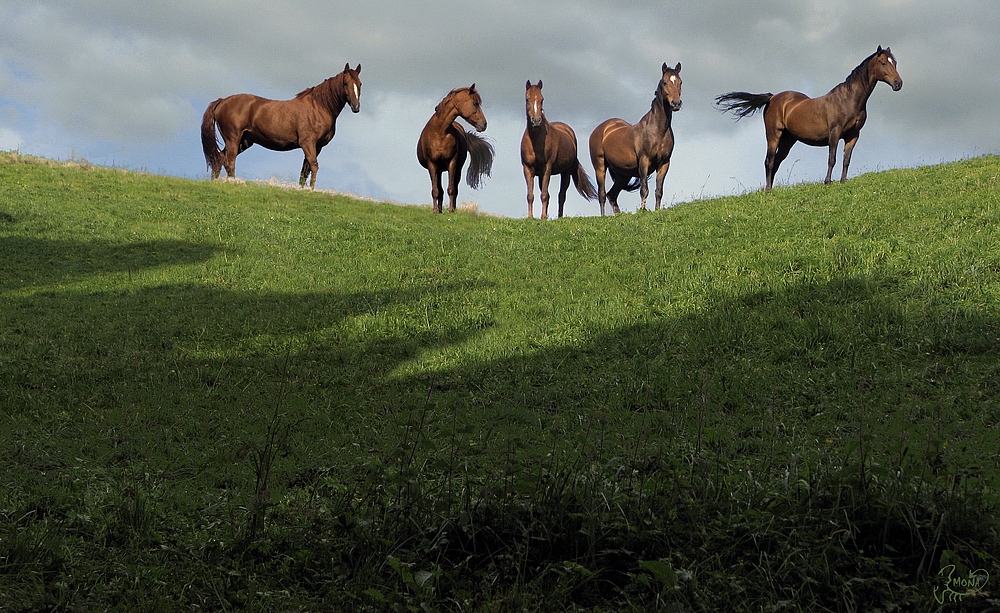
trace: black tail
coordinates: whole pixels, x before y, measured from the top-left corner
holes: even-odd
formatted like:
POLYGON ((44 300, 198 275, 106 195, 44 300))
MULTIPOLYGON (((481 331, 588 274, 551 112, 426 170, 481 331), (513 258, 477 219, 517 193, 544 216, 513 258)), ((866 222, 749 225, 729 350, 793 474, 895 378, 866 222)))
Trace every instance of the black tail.
POLYGON ((201 130, 201 138, 207 167, 211 172, 212 179, 218 178, 222 168, 222 157, 216 136, 216 132, 215 109, 221 99, 219 99, 210 104, 207 108, 203 116, 203 120, 201 130))
MULTIPOLYGON (((641 183, 640 179, 637 177, 631 177, 626 185, 624 185, 622 189, 627 192, 633 192, 639 190, 641 183)), ((618 183, 622 176, 613 169, 609 168, 608 172, 614 183, 618 183)))
POLYGON ((470 165, 467 171, 467 184, 474 189, 478 189, 483 185, 484 177, 490 177, 494 154, 494 148, 488 140, 471 132, 466 132, 467 145, 470 159, 470 165))
POLYGON ((598 196, 597 189, 593 182, 587 174, 585 168, 581 163, 577 162, 577 169, 572 177, 575 185, 580 195, 589 201, 597 200, 598 196))
POLYGON ((746 92, 731 92, 719 95, 715 99, 715 107, 724 112, 732 112, 738 120, 753 114, 760 109, 766 107, 774 95, 770 93, 758 94, 753 94, 746 92))

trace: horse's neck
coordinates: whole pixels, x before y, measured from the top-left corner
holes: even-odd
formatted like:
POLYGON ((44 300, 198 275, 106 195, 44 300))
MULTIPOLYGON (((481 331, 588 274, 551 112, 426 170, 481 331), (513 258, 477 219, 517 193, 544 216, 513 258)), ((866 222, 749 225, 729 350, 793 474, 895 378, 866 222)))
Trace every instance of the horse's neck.
POLYGON ((672 112, 664 101, 663 102, 658 95, 652 102, 650 111, 646 114, 640 122, 654 128, 657 133, 661 134, 666 132, 671 128, 672 112))
MULTIPOLYGON (((333 77, 319 86, 329 90, 317 98, 321 105, 328 109, 335 119, 343 109, 347 102, 347 99, 343 92, 343 88, 337 78, 333 77)), ((316 93, 314 89, 314 97, 316 93)))
POLYGON ((459 112, 457 107, 451 99, 446 99, 439 104, 437 108, 434 116, 441 125, 441 130, 444 131, 456 121, 459 116, 459 112))
POLYGON ((859 112, 865 109, 868 100, 872 94, 877 84, 877 79, 866 71, 864 79, 860 78, 849 78, 832 90, 831 93, 836 95, 847 101, 848 105, 854 110, 859 112))

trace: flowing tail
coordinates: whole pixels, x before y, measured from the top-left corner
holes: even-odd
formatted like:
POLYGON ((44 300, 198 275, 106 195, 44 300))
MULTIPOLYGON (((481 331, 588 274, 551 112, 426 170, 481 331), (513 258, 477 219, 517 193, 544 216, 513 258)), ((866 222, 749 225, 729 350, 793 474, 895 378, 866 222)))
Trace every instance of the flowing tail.
POLYGON ((484 177, 490 177, 492 164, 494 159, 494 148, 490 141, 471 132, 466 132, 467 145, 470 158, 470 165, 467 171, 467 184, 474 189, 478 189, 484 184, 484 177))
POLYGON ((577 170, 573 176, 573 180, 579 194, 587 200, 592 201, 597 200, 598 196, 597 189, 593 182, 587 174, 583 165, 577 161, 577 170))
POLYGON ((719 95, 715 99, 715 105, 721 112, 732 112, 736 117, 736 121, 753 114, 760 109, 766 107, 774 95, 770 93, 758 94, 754 94, 746 92, 731 92, 719 95))
POLYGON ((211 172, 212 179, 215 179, 219 177, 223 164, 223 160, 216 135, 216 129, 215 110, 221 99, 211 103, 207 108, 204 114, 201 129, 201 139, 207 167, 211 172))

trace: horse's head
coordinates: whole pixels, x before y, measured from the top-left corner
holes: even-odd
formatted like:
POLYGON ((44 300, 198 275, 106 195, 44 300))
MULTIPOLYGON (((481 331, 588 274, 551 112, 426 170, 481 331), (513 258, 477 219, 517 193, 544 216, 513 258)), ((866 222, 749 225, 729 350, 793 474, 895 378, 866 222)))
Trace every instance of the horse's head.
POLYGON ((662 70, 662 77, 656 92, 656 97, 673 111, 679 111, 682 105, 681 94, 682 81, 679 74, 681 70, 681 64, 678 62, 674 68, 669 68, 666 63, 663 63, 662 70))
POLYGON ((902 86, 902 80, 898 72, 896 59, 888 47, 884 49, 879 46, 869 66, 877 80, 885 82, 895 91, 899 91, 902 86))
POLYGON ((357 114, 360 110, 361 81, 359 75, 361 71, 361 64, 359 63, 355 69, 350 68, 349 63, 345 65, 344 74, 344 92, 353 112, 357 114))
POLYGON ((542 82, 540 79, 537 85, 531 85, 530 80, 526 82, 525 103, 526 115, 532 126, 538 128, 544 121, 543 104, 544 98, 541 91, 542 87, 542 82))
POLYGON ((470 123, 477 131, 482 132, 486 130, 487 126, 487 121, 481 107, 482 103, 482 99, 476 88, 474 83, 471 87, 459 89, 453 92, 452 101, 461 117, 470 123))

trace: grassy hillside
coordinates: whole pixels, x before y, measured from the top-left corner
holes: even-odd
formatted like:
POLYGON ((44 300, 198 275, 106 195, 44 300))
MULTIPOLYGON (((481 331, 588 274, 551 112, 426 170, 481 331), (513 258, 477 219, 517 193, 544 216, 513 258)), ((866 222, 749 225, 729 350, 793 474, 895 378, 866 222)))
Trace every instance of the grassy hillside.
MULTIPOLYGON (((1000 469, 1000 159, 990 156, 942 166, 862 175, 843 185, 807 185, 677 206, 664 212, 544 222, 452 214, 265 186, 183 180, 0 153, 0 610, 679 610, 938 610, 949 563, 966 578, 976 568, 1000 577, 997 501, 1000 469)), ((981 593, 966 587, 943 607, 988 608, 990 586, 981 593)))

